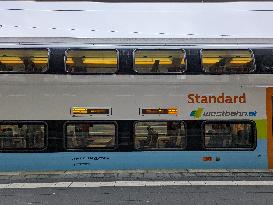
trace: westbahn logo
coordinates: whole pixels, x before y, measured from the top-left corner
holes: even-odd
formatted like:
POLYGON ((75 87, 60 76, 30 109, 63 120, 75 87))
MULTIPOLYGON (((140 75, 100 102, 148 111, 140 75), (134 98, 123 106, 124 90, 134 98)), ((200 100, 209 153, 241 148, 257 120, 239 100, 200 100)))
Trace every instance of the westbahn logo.
POLYGON ((228 110, 220 111, 205 111, 203 110, 205 109, 200 107, 195 110, 191 111, 190 116, 196 118, 194 119, 198 119, 202 117, 256 117, 257 115, 257 111, 251 111, 247 112, 243 111, 226 111, 228 110))
POLYGON ((201 118, 204 110, 203 108, 199 108, 195 110, 193 110, 190 114, 190 116, 195 118, 196 119, 200 118, 200 116, 201 118))

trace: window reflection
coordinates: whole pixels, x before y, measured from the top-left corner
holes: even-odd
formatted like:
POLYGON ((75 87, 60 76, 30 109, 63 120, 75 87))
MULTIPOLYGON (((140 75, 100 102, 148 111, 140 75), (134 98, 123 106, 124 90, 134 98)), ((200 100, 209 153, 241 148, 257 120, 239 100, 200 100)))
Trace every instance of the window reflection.
POLYGON ((135 148, 138 149, 181 149, 185 148, 186 144, 185 129, 183 122, 173 121, 159 121, 157 122, 137 122, 135 125, 135 148))
POLYGON ((138 50, 136 51, 135 52, 135 62, 134 69, 139 73, 181 73, 185 71, 186 69, 186 61, 185 59, 186 55, 184 51, 182 50, 138 50))
POLYGON ((66 60, 66 68, 67 72, 76 73, 115 73, 117 70, 118 59, 117 58, 117 51, 115 50, 69 50, 67 51, 66 60))
POLYGON ((48 68, 48 50, 40 50, 20 49, 0 49, 0 72, 13 72, 40 73, 45 72, 48 68))
POLYGON ((44 148, 45 144, 44 145, 45 131, 45 126, 42 124, 10 124, 3 124, 1 125, 0 126, 0 148, 4 150, 7 149, 40 149, 44 148))
POLYGON ((262 58, 261 66, 263 71, 273 71, 273 56, 272 54, 270 55, 264 55, 262 58))
POLYGON ((116 129, 115 124, 111 123, 97 123, 93 122, 95 123, 71 123, 67 124, 66 129, 67 148, 70 149, 93 148, 113 148, 115 144, 116 129))
POLYGON ((246 73, 253 72, 255 69, 255 62, 253 52, 249 50, 203 50, 201 51, 202 57, 202 62, 203 70, 208 73, 219 73, 217 74, 226 73, 246 73))
POLYGON ((234 124, 228 123, 217 123, 215 124, 211 123, 207 123, 209 124, 205 124, 205 146, 208 148, 248 148, 252 146, 253 142, 253 132, 251 124, 244 124, 238 123, 234 124))

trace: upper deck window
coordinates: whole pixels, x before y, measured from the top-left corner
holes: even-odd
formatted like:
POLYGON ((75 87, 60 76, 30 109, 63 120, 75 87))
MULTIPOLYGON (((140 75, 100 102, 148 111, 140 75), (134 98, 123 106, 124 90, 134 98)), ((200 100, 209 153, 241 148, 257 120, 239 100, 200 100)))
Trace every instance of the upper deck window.
POLYGON ((202 66, 204 71, 208 73, 222 74, 223 73, 249 73, 254 71, 255 69, 255 62, 253 52, 250 50, 203 50, 201 51, 202 59, 202 66))
POLYGON ((0 72, 11 72, 32 73, 40 73, 45 72, 48 68, 48 50, 46 49, 0 49, 0 72))
POLYGON ((100 73, 114 73, 117 71, 118 63, 118 54, 116 50, 68 50, 66 54, 66 70, 67 72, 76 73, 95 73, 93 74, 100 73))
POLYGON ((150 74, 157 73, 183 73, 186 69, 186 54, 184 50, 135 50, 134 69, 139 73, 146 73, 150 74))

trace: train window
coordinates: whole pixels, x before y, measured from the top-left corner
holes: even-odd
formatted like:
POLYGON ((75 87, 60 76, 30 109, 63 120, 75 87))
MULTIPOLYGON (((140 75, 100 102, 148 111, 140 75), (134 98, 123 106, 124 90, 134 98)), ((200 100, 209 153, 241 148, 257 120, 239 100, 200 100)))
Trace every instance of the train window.
POLYGON ((0 124, 0 149, 3 150, 40 150, 45 148, 45 147, 46 125, 44 123, 34 122, 5 122, 0 124))
POLYGON ((147 73, 147 74, 160 73, 183 73, 186 69, 186 54, 184 50, 136 50, 134 54, 134 68, 136 72, 144 74, 147 73))
POLYGON ((255 124, 251 122, 205 122, 203 125, 204 140, 205 148, 246 148, 248 149, 253 148, 255 140, 256 135, 255 128, 255 124))
POLYGON ((32 73, 41 73, 47 71, 48 67, 48 58, 49 54, 47 49, 41 49, 37 50, 33 49, 0 49, 0 72, 11 72, 32 73))
POLYGON ((101 73, 99 74, 108 73, 114 73, 117 71, 118 65, 118 52, 115 50, 68 50, 66 53, 66 62, 65 60, 66 67, 66 71, 72 73, 91 73, 96 74, 101 73))
POLYGON ((108 148, 114 148, 115 144, 116 134, 116 124, 112 122, 69 122, 65 124, 66 130, 66 145, 67 149, 88 149, 99 148, 103 149, 108 148))
POLYGON ((254 53, 250 50, 202 50, 201 53, 203 71, 207 73, 221 74, 224 73, 249 73, 254 71, 256 67, 255 66, 254 53))
POLYGON ((184 123, 180 121, 141 121, 135 123, 135 148, 140 150, 159 149, 185 149, 186 146, 185 127, 184 123))
POLYGON ((265 71, 271 71, 272 73, 273 69, 273 55, 265 55, 264 57, 263 55, 261 66, 262 66, 262 70, 265 71))

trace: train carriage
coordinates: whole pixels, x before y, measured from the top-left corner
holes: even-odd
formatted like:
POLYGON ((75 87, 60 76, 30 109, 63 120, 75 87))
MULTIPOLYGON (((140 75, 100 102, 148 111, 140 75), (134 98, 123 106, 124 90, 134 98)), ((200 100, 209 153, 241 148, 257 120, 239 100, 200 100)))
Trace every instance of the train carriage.
MULTIPOLYGON (((171 37, 151 37, 151 30, 136 38, 131 38, 138 33, 131 33, 127 38, 117 32, 108 32, 119 38, 100 38, 101 32, 93 38, 68 39, 63 36, 59 38, 52 36, 45 38, 31 32, 10 38, 6 35, 12 35, 10 26, 2 25, 3 33, 0 40, 0 147, 1 171, 86 170, 140 169, 184 169, 197 168, 220 169, 225 168, 264 169, 273 168, 272 104, 273 88, 273 54, 272 39, 267 36, 271 34, 267 26, 261 27, 269 33, 262 34, 255 32, 244 34, 233 28, 235 22, 225 24, 236 38, 221 36, 212 39, 205 35, 198 38, 178 38, 180 29, 164 28, 172 31, 171 37)), ((246 24, 252 20, 246 21, 244 12, 237 12, 245 3, 189 4, 177 4, 180 9, 194 7, 198 9, 217 9, 218 17, 222 18, 221 9, 228 5, 229 12, 241 17, 236 26, 242 21, 246 24)), ((108 9, 112 8, 118 14, 115 18, 125 15, 116 5, 108 4, 104 7, 99 4, 89 3, 81 3, 81 8, 85 5, 96 8, 94 13, 84 15, 100 15, 101 8, 105 8, 106 19, 111 17, 108 9)), ((157 4, 154 11, 159 13, 166 8, 164 17, 173 20, 172 13, 180 16, 179 10, 166 4, 157 4)), ((136 12, 135 16, 143 11, 143 4, 124 4, 120 5, 136 12)), ((38 2, 28 2, 27 7, 36 10, 30 11, 25 8, 21 10, 36 17, 38 2)), ((257 3, 249 3, 248 10, 263 9, 264 5, 257 3)), ((71 4, 64 4, 67 19, 71 18, 71 4)), ((262 19, 269 22, 268 14, 260 13, 262 19)), ((135 24, 136 28, 143 29, 143 25, 139 20, 135 24)), ((4 8, 6 17, 13 11, 4 8)), ((158 24, 158 19, 148 18, 148 20, 158 24)), ((51 16, 43 11, 40 15, 51 16)), ((21 8, 21 3, 12 3, 21 8)), ((57 15, 59 10, 50 10, 57 15)), ((145 4, 151 9, 152 4, 145 4)), ((222 29, 214 28, 215 32, 222 29)), ((47 3, 49 9, 52 3, 47 3)), ((271 2, 266 6, 273 6, 271 2)))

